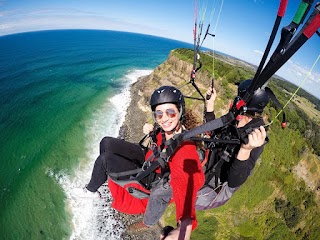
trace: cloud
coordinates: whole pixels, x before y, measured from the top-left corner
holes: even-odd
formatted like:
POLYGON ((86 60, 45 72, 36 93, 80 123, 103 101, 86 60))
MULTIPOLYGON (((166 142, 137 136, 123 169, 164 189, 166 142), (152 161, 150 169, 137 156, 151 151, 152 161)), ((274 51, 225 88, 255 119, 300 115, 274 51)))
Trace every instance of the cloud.
POLYGON ((255 53, 262 56, 263 54, 263 52, 259 50, 254 50, 254 54, 255 53))
MULTIPOLYGON (((307 67, 302 65, 298 62, 292 59, 289 59, 286 64, 283 65, 275 74, 293 83, 298 86, 304 81, 305 81, 301 87, 316 96, 320 90, 320 75, 319 68, 314 68, 312 72, 310 73, 311 66, 307 67)), ((243 56, 243 59, 249 61, 247 62, 256 63, 256 65, 261 61, 261 57, 263 54, 263 52, 259 50, 253 50, 252 52, 253 54, 243 56)))
POLYGON ((292 62, 294 61, 289 61, 289 66, 288 66, 291 72, 298 74, 300 76, 306 77, 317 82, 320 82, 320 73, 313 71, 314 72, 310 72, 311 68, 310 69, 304 66, 302 66, 298 63, 292 62))
POLYGON ((320 72, 318 72, 314 70, 310 73, 310 68, 303 66, 298 63, 293 61, 294 60, 289 60, 276 74, 280 76, 293 83, 297 85, 297 86, 302 85, 302 88, 313 94, 315 96, 317 96, 320 90, 319 86, 320 84, 320 72))
POLYGON ((0 35, 4 35, 21 32, 41 30, 58 29, 103 29, 124 31, 137 32, 146 31, 150 34, 156 35, 159 30, 147 23, 143 24, 133 23, 121 18, 113 18, 88 11, 84 11, 72 8, 67 9, 63 8, 56 8, 54 9, 38 9, 34 11, 24 12, 26 11, 17 10, 8 14, 1 18, 0 29, 0 35))

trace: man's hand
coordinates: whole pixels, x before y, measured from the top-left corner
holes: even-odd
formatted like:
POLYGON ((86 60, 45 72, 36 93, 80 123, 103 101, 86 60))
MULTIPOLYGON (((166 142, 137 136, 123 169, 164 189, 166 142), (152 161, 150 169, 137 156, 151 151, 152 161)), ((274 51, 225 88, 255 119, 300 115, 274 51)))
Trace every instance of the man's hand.
POLYGON ((237 158, 239 160, 243 161, 248 160, 249 157, 252 149, 262 146, 264 144, 266 136, 266 132, 264 127, 262 126, 259 127, 261 128, 253 130, 248 136, 248 143, 246 144, 242 144, 238 153, 237 158))
POLYGON ((208 95, 210 95, 210 97, 207 101, 207 112, 213 112, 214 110, 214 103, 217 96, 215 88, 209 87, 206 93, 208 95))

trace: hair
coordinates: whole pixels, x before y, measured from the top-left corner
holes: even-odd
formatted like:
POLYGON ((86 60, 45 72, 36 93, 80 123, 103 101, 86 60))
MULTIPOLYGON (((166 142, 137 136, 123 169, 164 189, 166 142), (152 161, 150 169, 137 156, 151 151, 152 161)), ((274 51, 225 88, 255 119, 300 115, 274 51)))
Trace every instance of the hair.
POLYGON ((187 129, 192 129, 202 124, 202 122, 200 118, 194 114, 192 110, 188 109, 186 109, 185 113, 181 122, 186 128, 187 129))
MULTIPOLYGON (((196 115, 192 110, 188 109, 186 109, 183 119, 181 122, 186 129, 189 130, 201 125, 203 122, 200 117, 196 115)), ((204 149, 204 145, 202 141, 195 141, 195 146, 196 144, 197 149, 204 149)))
POLYGON ((262 113, 254 112, 245 112, 247 113, 242 114, 246 116, 254 119, 255 118, 262 118, 263 116, 263 114, 262 113))

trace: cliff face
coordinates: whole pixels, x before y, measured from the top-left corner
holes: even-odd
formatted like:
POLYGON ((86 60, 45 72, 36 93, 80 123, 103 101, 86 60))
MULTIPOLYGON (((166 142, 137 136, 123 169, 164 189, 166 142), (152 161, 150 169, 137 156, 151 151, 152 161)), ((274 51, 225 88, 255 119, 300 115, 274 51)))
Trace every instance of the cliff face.
MULTIPOLYGON (((167 60, 156 68, 153 73, 152 73, 144 79, 145 87, 144 91, 146 96, 150 96, 155 89, 160 86, 165 85, 172 85, 177 87, 183 91, 184 95, 192 94, 194 92, 194 88, 189 84, 191 71, 192 71, 192 64, 189 63, 180 59, 171 52, 170 53, 167 60)), ((199 88, 203 88, 203 82, 210 82, 210 81, 206 73, 200 71, 197 74, 197 84, 199 88)))
MULTIPOLYGON (((150 75, 140 78, 137 82, 132 85, 130 93, 131 93, 131 102, 128 108, 125 122, 120 131, 120 135, 129 141, 138 142, 143 137, 142 128, 145 122, 152 123, 151 112, 149 103, 150 97, 154 90, 159 87, 165 85, 172 85, 180 88, 184 95, 192 95, 195 91, 193 87, 189 83, 190 79, 190 75, 193 65, 182 60, 170 53, 167 60, 156 68, 150 75)), ((211 82, 206 73, 199 72, 197 75, 197 79, 202 79, 197 84, 202 90, 208 86, 203 86, 203 82, 211 82)), ((196 114, 201 118, 201 109, 196 110, 196 114)), ((200 108, 202 107, 202 103, 197 102, 196 104, 200 108)))

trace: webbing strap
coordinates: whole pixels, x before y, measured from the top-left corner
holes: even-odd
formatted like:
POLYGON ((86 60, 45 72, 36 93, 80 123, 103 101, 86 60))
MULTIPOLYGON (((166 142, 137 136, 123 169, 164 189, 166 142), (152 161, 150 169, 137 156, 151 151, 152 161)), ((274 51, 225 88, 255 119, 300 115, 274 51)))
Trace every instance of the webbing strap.
POLYGON ((285 51, 278 56, 274 61, 271 58, 270 60, 260 75, 255 83, 254 88, 252 87, 253 91, 265 84, 267 80, 285 64, 300 48, 313 34, 317 32, 317 31, 320 26, 320 4, 318 4, 313 12, 310 16, 307 22, 297 35, 296 35, 288 45, 285 51))
POLYGON ((227 114, 221 117, 208 122, 193 129, 185 132, 184 131, 182 139, 185 140, 192 138, 190 137, 195 137, 195 136, 206 132, 215 130, 225 126, 231 123, 235 118, 233 113, 232 112, 228 112, 227 114))
POLYGON ((125 176, 128 176, 133 175, 139 173, 143 171, 142 168, 137 168, 139 169, 130 170, 122 172, 116 173, 108 173, 109 176, 117 178, 125 176))
POLYGON ((159 161, 156 160, 151 163, 151 164, 147 169, 143 170, 143 168, 140 168, 132 170, 122 172, 118 173, 108 173, 109 176, 117 178, 119 177, 128 176, 138 173, 139 174, 135 177, 132 177, 128 179, 124 179, 120 181, 124 182, 129 181, 129 182, 134 180, 135 181, 140 181, 151 174, 153 172, 159 167, 161 166, 159 162, 159 161))
POLYGON ((149 167, 143 171, 140 172, 134 179, 138 181, 139 181, 146 177, 156 170, 157 168, 161 166, 160 162, 159 161, 159 157, 157 160, 153 161, 149 167))
POLYGON ((167 146, 166 150, 167 156, 171 156, 180 146, 183 141, 191 139, 191 138, 203 133, 221 128, 232 123, 235 119, 234 114, 230 111, 225 115, 221 117, 208 122, 192 129, 176 135, 172 138, 170 140, 166 141, 166 146, 167 146))
POLYGON ((163 152, 160 153, 157 153, 157 156, 154 155, 154 153, 150 155, 146 161, 145 161, 143 166, 140 168, 135 169, 116 173, 108 173, 109 176, 117 178, 120 177, 127 176, 131 176, 135 174, 137 174, 134 178, 126 179, 132 181, 133 179, 139 181, 151 174, 154 171, 159 167, 165 168, 166 164, 166 163, 165 159, 167 155, 163 152))
POLYGON ((214 188, 218 186, 218 177, 220 177, 221 168, 224 162, 225 162, 225 158, 222 157, 216 162, 217 163, 212 166, 207 174, 206 179, 204 185, 209 185, 209 186, 214 188), (210 186, 209 184, 212 179, 215 175, 215 186, 210 186))
POLYGON ((276 61, 276 60, 283 52, 287 47, 288 43, 290 42, 292 38, 299 26, 304 20, 308 13, 314 0, 303 0, 300 5, 291 23, 287 26, 282 28, 281 34, 281 38, 279 43, 270 59, 272 59, 272 61, 276 61))
POLYGON ((240 140, 241 139, 234 139, 226 140, 222 139, 208 138, 194 137, 189 138, 194 141, 202 141, 208 143, 213 143, 230 144, 239 145, 241 143, 240 140))
MULTIPOLYGON (((264 85, 272 75, 280 69, 296 52, 313 34, 317 32, 317 30, 320 26, 320 4, 318 3, 315 8, 313 12, 310 16, 308 20, 298 34, 290 41, 292 36, 294 32, 294 27, 298 27, 298 23, 293 22, 295 26, 288 26, 286 30, 288 35, 282 38, 281 46, 278 46, 274 54, 269 61, 261 73, 257 72, 252 83, 243 99, 247 103, 253 92, 264 85)), ((297 16, 295 16, 295 21, 299 20, 299 25, 307 14, 307 10, 309 10, 310 3, 312 1, 304 1, 305 3, 298 10, 297 16), (306 8, 305 4, 309 4, 306 8)))
POLYGON ((320 26, 320 3, 315 9, 313 13, 310 16, 307 22, 304 27, 289 44, 286 51, 274 62, 270 61, 262 72, 260 76, 258 87, 260 87, 279 69, 288 61, 290 57, 294 55, 297 51, 313 34, 317 32, 317 30, 320 26))
POLYGON ((256 86, 258 80, 267 57, 270 51, 271 47, 273 43, 281 21, 285 13, 288 1, 289 0, 281 0, 278 10, 277 16, 275 22, 270 36, 265 50, 262 58, 259 64, 258 68, 254 77, 251 85, 248 90, 248 95, 247 99, 244 99, 245 102, 248 102, 252 96, 252 94, 255 90, 259 88, 259 86, 256 86))

